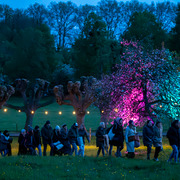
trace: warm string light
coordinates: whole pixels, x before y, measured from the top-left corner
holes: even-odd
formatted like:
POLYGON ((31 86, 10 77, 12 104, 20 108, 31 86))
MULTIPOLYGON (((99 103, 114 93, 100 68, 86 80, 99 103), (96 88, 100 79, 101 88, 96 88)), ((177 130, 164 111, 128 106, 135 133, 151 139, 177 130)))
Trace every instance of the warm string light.
MULTIPOLYGON (((47 114, 50 112, 46 111, 44 113, 45 115, 49 115, 47 114)), ((7 112, 9 110, 7 109, 3 109, 4 112, 7 112)), ((58 114, 61 115, 62 115, 62 111, 59 111, 58 114)), ((74 115, 76 115, 76 112, 74 111, 71 113, 74 115)), ((32 109, 31 114, 35 114, 35 110, 34 112, 32 109)), ((19 108, 18 112, 21 113, 22 112, 19 108)), ((90 111, 87 111, 87 114, 90 114, 90 111)), ((104 111, 101 112, 104 113, 104 111)))

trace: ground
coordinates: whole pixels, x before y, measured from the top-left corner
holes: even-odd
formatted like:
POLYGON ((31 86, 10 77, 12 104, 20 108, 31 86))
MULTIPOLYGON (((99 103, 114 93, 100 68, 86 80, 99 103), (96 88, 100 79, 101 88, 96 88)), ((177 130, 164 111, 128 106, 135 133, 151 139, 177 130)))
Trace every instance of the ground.
MULTIPOLYGON (((141 140, 141 147, 136 149, 136 155, 135 159, 127 159, 125 156, 126 146, 122 152, 123 158, 116 158, 114 155, 116 148, 113 149, 113 157, 106 156, 106 157, 99 156, 101 157, 96 158, 97 149, 95 145, 95 137, 93 137, 91 142, 89 145, 86 141, 85 158, 77 157, 73 156, 51 157, 49 155, 49 151, 47 157, 30 156, 17 156, 18 149, 17 138, 14 139, 12 146, 13 156, 11 157, 0 158, 0 179, 156 179, 160 180, 173 179, 180 179, 180 164, 170 164, 166 162, 171 152, 171 148, 166 138, 163 139, 164 144, 163 145, 164 149, 161 153, 159 157, 159 162, 150 161, 146 160, 146 147, 143 146, 141 140)), ((154 148, 152 149, 151 159, 153 158, 154 148)))

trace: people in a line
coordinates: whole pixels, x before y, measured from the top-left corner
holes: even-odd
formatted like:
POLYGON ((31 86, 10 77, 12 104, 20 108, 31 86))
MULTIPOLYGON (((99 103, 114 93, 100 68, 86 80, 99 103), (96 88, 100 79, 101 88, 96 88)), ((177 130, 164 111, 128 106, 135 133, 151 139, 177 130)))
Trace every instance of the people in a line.
POLYGON ((64 145, 62 149, 61 150, 62 154, 67 155, 67 154, 70 155, 71 153, 71 147, 68 137, 68 132, 67 125, 65 124, 63 124, 60 131, 60 142, 64 145))
POLYGON ((127 147, 127 153, 128 151, 127 157, 129 158, 133 158, 135 157, 134 148, 134 144, 135 138, 136 128, 134 124, 134 121, 132 120, 130 120, 128 124, 129 124, 126 128, 125 135, 125 139, 127 147))
POLYGON ((156 161, 160 161, 158 159, 158 156, 160 152, 162 149, 162 131, 163 133, 162 123, 159 121, 158 120, 153 128, 153 144, 155 148, 154 160, 156 161))
POLYGON ((167 133, 167 137, 169 140, 169 142, 173 150, 168 160, 168 162, 171 162, 174 157, 174 162, 176 163, 178 162, 178 158, 179 152, 178 148, 180 145, 179 146, 180 140, 180 135, 179 126, 179 122, 178 120, 174 120, 171 125, 171 126, 168 131, 167 133))
POLYGON ((85 124, 81 124, 81 125, 78 131, 79 137, 78 138, 78 142, 79 148, 78 155, 84 157, 85 142, 85 136, 87 139, 89 143, 90 141, 90 140, 86 129, 84 125, 85 124))
POLYGON ((98 128, 96 132, 96 146, 99 148, 97 154, 97 158, 102 150, 103 157, 104 155, 105 157, 104 147, 105 133, 105 123, 103 122, 101 122, 99 127, 98 128))
POLYGON ((112 153, 113 146, 116 146, 117 148, 116 154, 115 152, 116 157, 120 157, 122 156, 121 154, 121 150, 122 150, 124 146, 123 144, 124 140, 124 136, 122 124, 122 120, 121 118, 117 118, 114 120, 114 124, 109 128, 111 129, 112 127, 112 132, 114 135, 112 139, 112 140, 109 141, 110 147, 109 151, 109 155, 113 154, 112 153))
POLYGON ((2 156, 7 156, 5 155, 11 156, 12 155, 11 148, 11 144, 13 139, 9 136, 9 134, 8 130, 5 130, 2 134, 1 132, 0 141, 0 151, 2 156))
POLYGON ((43 152, 43 156, 46 156, 47 145, 49 145, 51 147, 50 154, 52 157, 53 155, 54 147, 52 139, 53 137, 53 130, 51 126, 49 119, 48 121, 46 121, 45 125, 42 127, 41 132, 43 143, 44 148, 43 152))
POLYGON ((36 154, 35 151, 34 140, 33 129, 29 124, 28 129, 28 130, 25 136, 25 145, 27 149, 30 154, 31 155, 35 155, 36 154))
POLYGON ((74 123, 71 127, 68 132, 68 137, 69 141, 72 146, 71 153, 72 156, 73 152, 75 152, 75 155, 78 155, 77 146, 77 139, 79 135, 78 134, 78 123, 74 123))
POLYGON ((18 155, 23 155, 27 154, 27 148, 25 144, 25 140, 26 130, 24 129, 22 129, 20 134, 18 138, 19 148, 18 155))
POLYGON ((151 120, 148 120, 146 125, 144 126, 143 131, 143 143, 145 147, 146 145, 147 149, 147 160, 150 160, 150 156, 153 142, 153 133, 154 135, 153 130, 153 124, 151 120))
POLYGON ((40 129, 38 125, 36 125, 33 132, 34 132, 34 147, 37 148, 38 148, 39 154, 39 156, 42 156, 41 143, 41 134, 40 129))

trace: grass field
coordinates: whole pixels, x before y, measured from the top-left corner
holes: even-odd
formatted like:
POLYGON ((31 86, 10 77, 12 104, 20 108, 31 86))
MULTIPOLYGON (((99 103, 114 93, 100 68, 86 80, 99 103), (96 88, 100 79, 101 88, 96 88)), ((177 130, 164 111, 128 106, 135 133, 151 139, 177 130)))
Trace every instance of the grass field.
MULTIPOLYGON (((90 144, 86 143, 85 158, 70 156, 54 157, 46 156, 48 157, 28 156, 16 156, 18 149, 17 138, 14 139, 12 146, 13 157, 0 158, 0 179, 147 179, 168 180, 173 179, 175 180, 180 178, 180 164, 170 164, 166 162, 168 157, 171 152, 171 148, 168 144, 167 139, 163 139, 164 145, 164 151, 160 153, 159 162, 154 162, 153 160, 147 161, 146 158, 146 147, 142 146, 136 149, 136 155, 135 159, 129 159, 125 158, 126 146, 122 152, 123 158, 115 158, 114 155, 116 149, 113 149, 113 157, 108 157, 110 156, 96 158, 97 149, 95 145, 95 138, 93 137, 90 144)), ((154 149, 153 147, 151 157, 153 159, 154 149)))
MULTIPOLYGON (((73 123, 76 122, 76 116, 72 114, 73 110, 74 112, 73 107, 64 105, 60 107, 56 102, 48 106, 38 109, 34 115, 33 126, 38 125, 42 127, 46 121, 46 120, 50 120, 51 122, 52 127, 54 127, 57 125, 61 125, 65 123, 69 126, 67 127, 70 128, 73 123), (45 111, 48 111, 48 115, 45 115, 45 111), (59 111, 61 111, 63 115, 59 115, 59 111)), ((8 129, 10 131, 19 131, 23 128, 24 128, 26 117, 25 113, 19 113, 18 111, 11 109, 7 108, 7 112, 4 112, 4 108, 0 110, 0 130, 8 129)), ((99 110, 93 106, 87 110, 91 113, 86 115, 85 120, 85 124, 88 130, 90 127, 92 130, 96 130, 98 126, 100 121, 100 117, 99 110)), ((22 101, 21 98, 10 98, 9 103, 20 106, 22 105, 22 101)))

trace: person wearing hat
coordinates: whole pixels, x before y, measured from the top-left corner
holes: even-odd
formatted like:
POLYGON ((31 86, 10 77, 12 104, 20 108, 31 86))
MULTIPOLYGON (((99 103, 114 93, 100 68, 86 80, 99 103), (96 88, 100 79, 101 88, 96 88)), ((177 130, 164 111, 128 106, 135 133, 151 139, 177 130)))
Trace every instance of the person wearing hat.
POLYGON ((75 155, 78 155, 77 148, 77 139, 79 135, 78 134, 78 124, 76 123, 74 123, 70 129, 68 133, 68 138, 70 142, 71 146, 72 144, 72 147, 71 156, 75 150, 75 155))
POLYGON ((46 156, 47 145, 50 145, 51 148, 50 155, 53 156, 54 147, 52 139, 53 137, 53 130, 50 124, 50 123, 49 119, 48 121, 46 121, 45 125, 42 127, 41 132, 43 143, 44 148, 43 155, 46 156))
POLYGON ((130 119, 129 124, 126 129, 125 134, 125 139, 127 147, 127 153, 128 151, 127 157, 129 158, 133 158, 135 157, 134 148, 135 135, 136 131, 133 120, 131 120, 130 119))
POLYGON ((25 136, 25 145, 29 151, 27 151, 31 154, 29 155, 35 155, 35 149, 34 142, 33 129, 29 124, 28 126, 28 130, 25 136))
POLYGON ((71 155, 71 147, 68 137, 68 131, 67 126, 68 125, 64 124, 61 126, 60 135, 60 142, 64 145, 62 149, 61 150, 62 154, 67 155, 65 154, 71 155))
POLYGON ((39 154, 39 156, 42 156, 41 143, 41 134, 40 129, 38 125, 36 125, 34 129, 34 144, 35 148, 38 148, 39 154))
POLYGON ((122 124, 122 120, 121 118, 117 118, 114 120, 114 124, 111 126, 110 130, 112 127, 112 132, 114 135, 112 139, 109 143, 110 143, 109 155, 111 156, 111 153, 114 145, 115 147, 116 145, 117 149, 116 154, 115 152, 116 157, 120 157, 122 156, 121 154, 121 150, 122 150, 124 146, 123 144, 124 140, 124 136, 122 124))
POLYGON ((20 134, 18 138, 19 148, 18 155, 23 155, 27 154, 27 149, 25 145, 25 140, 26 130, 24 129, 22 129, 20 134))

